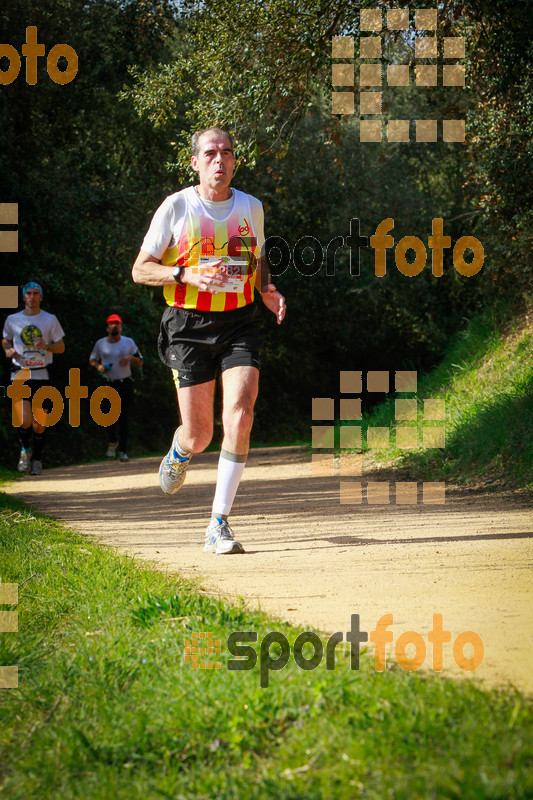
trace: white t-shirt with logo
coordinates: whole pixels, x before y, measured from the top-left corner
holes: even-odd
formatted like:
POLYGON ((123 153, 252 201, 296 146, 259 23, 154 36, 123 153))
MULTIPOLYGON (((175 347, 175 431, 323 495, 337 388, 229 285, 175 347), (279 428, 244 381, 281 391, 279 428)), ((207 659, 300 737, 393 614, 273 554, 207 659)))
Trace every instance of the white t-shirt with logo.
POLYGON ((29 315, 21 311, 8 316, 5 322, 3 330, 3 338, 11 340, 17 355, 12 358, 12 369, 14 374, 23 368, 31 370, 30 380, 44 380, 49 378, 47 366, 53 362, 53 354, 46 350, 37 348, 35 341, 41 337, 48 344, 57 342, 63 338, 65 334, 56 316, 42 309, 37 315, 29 315))
POLYGON ((125 336, 121 336, 116 342, 109 342, 106 337, 99 339, 96 343, 91 353, 90 358, 98 361, 106 367, 110 364, 110 368, 103 373, 108 381, 112 381, 131 377, 131 365, 129 361, 125 366, 121 366, 119 362, 122 357, 131 355, 141 357, 136 344, 132 338, 125 336))

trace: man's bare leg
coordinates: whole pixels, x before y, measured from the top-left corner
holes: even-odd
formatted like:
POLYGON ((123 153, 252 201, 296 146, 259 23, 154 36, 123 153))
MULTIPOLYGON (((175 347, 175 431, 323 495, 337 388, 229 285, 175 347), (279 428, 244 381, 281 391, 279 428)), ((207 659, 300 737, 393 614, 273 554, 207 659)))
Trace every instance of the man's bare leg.
POLYGON ((33 417, 32 410, 32 405, 30 399, 24 399, 22 402, 22 424, 19 429, 19 439, 21 443, 21 452, 18 465, 18 470, 22 472, 26 472, 31 470, 32 474, 40 474, 42 470, 41 462, 42 458, 43 441, 46 428, 33 417))
POLYGON ((32 414, 31 401, 28 399, 22 399, 22 423, 18 430, 19 434, 19 438, 21 445, 21 452, 18 464, 18 470, 21 472, 28 472, 31 467, 32 435, 32 414))
POLYGON ((191 386, 178 388, 178 400, 182 424, 179 429, 178 440, 180 448, 184 453, 200 453, 209 445, 213 434, 213 424, 215 380, 191 386))
MULTIPOLYGON (((246 456, 248 452, 250 434, 253 422, 253 409, 257 397, 259 370, 254 367, 243 366, 227 369, 222 373, 223 395, 223 422, 224 436, 222 448, 231 453, 246 456)), ((210 444, 213 433, 213 417, 215 385, 215 380, 208 382, 178 389, 178 400, 182 422, 177 438, 180 449, 185 453, 200 453, 210 444)))
POLYGON ((258 391, 258 380, 259 372, 257 368, 241 366, 227 369, 222 373, 223 391, 223 419, 224 437, 218 467, 217 484, 212 509, 212 518, 206 536, 205 551, 219 554, 244 552, 242 546, 234 540, 232 532, 227 522, 244 469, 248 452, 250 435, 253 422, 253 410, 258 391))
POLYGON ((233 453, 246 456, 248 454, 250 434, 253 423, 253 411, 258 392, 259 371, 256 367, 248 366, 238 366, 227 369, 222 373, 223 393, 223 422, 224 436, 222 448, 233 453))
MULTIPOLYGON (((212 518, 206 534, 205 551, 218 554, 243 553, 243 547, 235 541, 227 520, 244 468, 249 447, 249 441, 253 420, 253 410, 258 391, 258 369, 254 367, 232 367, 222 373, 223 397, 223 420, 224 436, 218 469, 217 484, 213 505, 212 518)), ((185 472, 192 454, 202 452, 210 443, 213 432, 213 420, 215 380, 190 387, 181 387, 177 390, 182 424, 176 432, 169 454, 163 459, 160 469, 160 484, 164 492, 171 494, 180 488, 185 478, 185 472)))
POLYGON ((159 471, 159 482, 162 490, 168 494, 173 494, 179 490, 183 484, 190 459, 193 454, 202 452, 210 443, 213 432, 213 411, 215 380, 187 387, 179 387, 177 391, 182 423, 174 435, 171 447, 166 457, 162 460, 159 471))
POLYGON ((44 443, 44 438, 46 427, 40 423, 32 415, 33 439, 32 458, 31 471, 31 475, 38 475, 42 473, 42 455, 44 443))

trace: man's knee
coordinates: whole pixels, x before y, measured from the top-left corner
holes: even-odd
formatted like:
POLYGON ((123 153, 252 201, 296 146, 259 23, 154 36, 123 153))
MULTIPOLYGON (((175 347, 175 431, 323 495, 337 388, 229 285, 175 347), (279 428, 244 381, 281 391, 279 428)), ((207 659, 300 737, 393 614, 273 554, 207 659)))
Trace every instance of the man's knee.
POLYGON ((213 429, 207 427, 199 429, 188 427, 184 424, 180 430, 179 439, 180 445, 187 451, 196 454, 203 452, 207 448, 211 441, 213 434, 213 429))
POLYGON ((235 430, 242 431, 251 429, 253 422, 253 409, 254 403, 246 398, 233 404, 229 407, 224 409, 223 418, 224 430, 235 430))

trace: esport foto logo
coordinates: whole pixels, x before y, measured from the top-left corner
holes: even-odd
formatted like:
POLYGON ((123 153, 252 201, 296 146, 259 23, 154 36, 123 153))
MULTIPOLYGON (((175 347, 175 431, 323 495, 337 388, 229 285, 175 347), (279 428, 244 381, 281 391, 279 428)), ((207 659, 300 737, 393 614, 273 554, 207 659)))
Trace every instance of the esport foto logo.
MULTIPOLYGON (((394 621, 392 612, 382 615, 371 632, 360 630, 360 614, 352 614, 350 630, 345 635, 341 632, 333 633, 325 642, 316 632, 306 631, 298 635, 291 646, 286 636, 280 631, 270 631, 260 640, 259 649, 253 646, 259 639, 257 631, 236 631, 229 634, 226 641, 228 651, 234 658, 228 659, 224 665, 221 657, 222 649, 222 640, 214 636, 213 632, 194 632, 185 638, 184 661, 194 669, 203 670, 226 669, 230 671, 250 671, 259 666, 259 680, 261 688, 269 688, 270 673, 284 669, 289 663, 291 655, 296 666, 305 672, 318 668, 325 661, 325 670, 332 671, 336 667, 336 647, 343 642, 350 644, 350 670, 360 670, 360 646, 370 641, 374 646, 374 667, 377 672, 383 672, 387 666, 387 645, 393 645, 394 635, 390 628, 394 621)), ((452 643, 452 632, 443 628, 443 614, 434 613, 432 629, 427 633, 427 642, 421 634, 415 631, 405 631, 394 641, 394 658, 399 667, 408 672, 417 671, 425 665, 429 646, 431 647, 431 669, 436 672, 442 671, 444 659, 444 645, 452 643)), ((463 631, 453 640, 452 651, 454 662, 462 671, 473 671, 481 665, 484 655, 484 646, 481 637, 473 631, 463 631)))

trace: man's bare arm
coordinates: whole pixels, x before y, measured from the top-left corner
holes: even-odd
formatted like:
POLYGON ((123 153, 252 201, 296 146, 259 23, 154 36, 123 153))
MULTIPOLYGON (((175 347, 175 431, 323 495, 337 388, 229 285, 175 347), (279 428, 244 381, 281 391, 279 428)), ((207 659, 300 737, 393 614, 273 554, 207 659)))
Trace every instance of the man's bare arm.
POLYGON ((257 290, 263 294, 267 291, 267 287, 272 281, 267 259, 266 256, 260 256, 257 261, 256 274, 256 281, 255 283, 257 290))
POLYGON ((105 366, 98 361, 98 360, 91 358, 90 357, 89 362, 98 372, 99 372, 103 374, 106 370, 105 371, 105 366))
POLYGON ((174 267, 161 265, 158 259, 141 249, 133 266, 132 271, 132 276, 135 283, 139 283, 151 286, 162 286, 176 284, 172 274, 174 267))
MULTIPOLYGON (((176 265, 164 266, 160 264, 158 259, 141 249, 132 269, 132 275, 134 282, 152 286, 176 285, 176 282, 171 274, 176 265)), ((196 286, 202 291, 214 293, 227 282, 227 276, 216 271, 221 263, 221 259, 214 259, 213 261, 204 263, 201 268, 192 269, 188 267, 184 267, 181 274, 181 283, 196 286)))
POLYGON ((286 311, 286 307, 285 298, 277 290, 272 280, 266 257, 263 256, 258 259, 256 275, 256 287, 260 293, 264 305, 272 311, 276 317, 278 324, 283 321, 286 311))
POLYGON ((13 341, 6 338, 2 338, 2 349, 4 350, 6 357, 11 358, 17 354, 13 347, 13 341))
POLYGON ((120 366, 126 366, 129 362, 132 366, 141 367, 143 363, 142 357, 133 355, 127 355, 122 357, 119 361, 120 366))
POLYGON ((47 343, 45 349, 52 353, 61 354, 65 352, 65 347, 64 340, 60 339, 59 341, 47 343))

